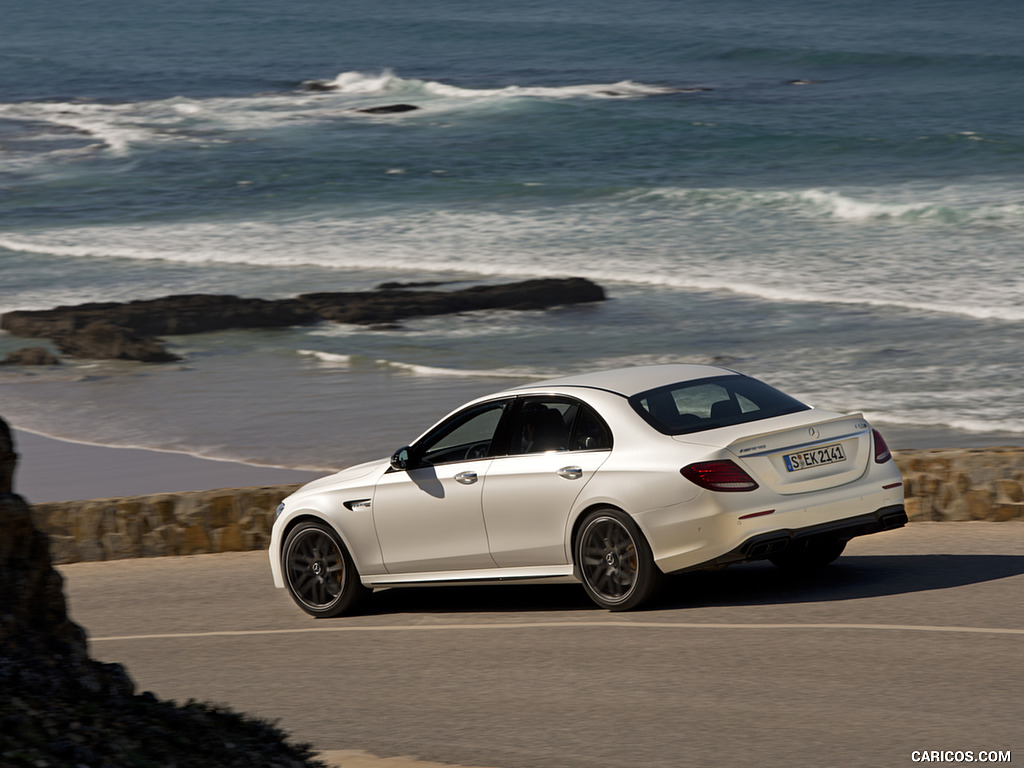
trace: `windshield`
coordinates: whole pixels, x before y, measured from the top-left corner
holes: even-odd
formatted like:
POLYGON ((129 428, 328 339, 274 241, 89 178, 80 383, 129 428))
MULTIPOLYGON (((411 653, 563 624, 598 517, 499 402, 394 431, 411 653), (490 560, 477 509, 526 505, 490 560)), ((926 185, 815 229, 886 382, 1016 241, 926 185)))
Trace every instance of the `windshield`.
POLYGON ((658 431, 670 435, 679 435, 750 422, 810 409, 810 407, 756 379, 741 375, 728 375, 677 383, 640 393, 629 398, 630 405, 658 431))

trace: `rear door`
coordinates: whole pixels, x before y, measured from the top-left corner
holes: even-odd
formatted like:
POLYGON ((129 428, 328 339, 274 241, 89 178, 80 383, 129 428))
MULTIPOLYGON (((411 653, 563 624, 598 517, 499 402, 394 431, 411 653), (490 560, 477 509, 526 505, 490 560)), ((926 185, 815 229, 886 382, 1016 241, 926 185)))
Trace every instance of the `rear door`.
POLYGON ((565 543, 569 515, 579 494, 610 454, 612 444, 610 430, 590 407, 574 399, 562 397, 529 397, 520 399, 512 423, 509 455, 495 458, 485 477, 483 492, 484 515, 492 558, 501 567, 560 565, 570 562, 565 543))

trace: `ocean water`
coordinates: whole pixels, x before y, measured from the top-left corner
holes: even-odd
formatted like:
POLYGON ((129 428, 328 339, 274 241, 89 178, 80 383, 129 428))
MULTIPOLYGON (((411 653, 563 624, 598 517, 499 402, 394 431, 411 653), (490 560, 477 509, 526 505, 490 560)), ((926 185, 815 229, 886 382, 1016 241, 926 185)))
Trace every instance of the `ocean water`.
MULTIPOLYGON (((363 2, 143 0, 115 9, 98 1, 0 2, 0 312, 201 291, 276 298, 311 291, 371 289, 383 281, 450 280, 450 288, 543 276, 586 276, 606 287, 608 302, 539 312, 499 312, 410 320, 395 332, 332 324, 272 331, 243 330, 169 339, 184 363, 163 366, 70 360, 53 369, 0 368, 0 414, 17 427, 84 442, 140 446, 285 466, 328 468, 390 452, 467 398, 538 377, 651 362, 718 362, 759 377, 816 406, 866 413, 897 447, 1024 444, 1024 143, 1022 111, 1024 7, 993 2, 713 2, 538 0, 508 5, 464 0, 363 2), (368 114, 357 110, 396 103, 419 107, 401 114, 368 114)), ((0 353, 39 343, 0 334, 0 353)))

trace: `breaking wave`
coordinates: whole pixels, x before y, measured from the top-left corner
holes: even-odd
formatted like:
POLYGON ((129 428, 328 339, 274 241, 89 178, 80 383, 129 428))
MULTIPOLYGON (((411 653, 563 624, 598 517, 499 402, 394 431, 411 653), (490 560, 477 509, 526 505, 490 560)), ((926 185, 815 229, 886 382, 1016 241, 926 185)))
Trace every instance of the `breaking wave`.
MULTIPOLYGON (((389 274, 452 274, 490 278, 587 276, 598 282, 739 295, 771 302, 879 307, 1011 322, 1024 321, 1024 307, 1019 300, 1022 284, 1013 259, 1001 252, 982 249, 974 226, 951 226, 941 238, 931 231, 915 234, 922 218, 951 208, 959 218, 988 223, 999 216, 1003 228, 1024 224, 1023 206, 974 199, 962 192, 948 191, 927 202, 917 193, 903 190, 904 201, 869 200, 838 191, 678 190, 634 191, 593 201, 519 210, 442 210, 423 205, 355 217, 328 212, 302 217, 236 221, 128 224, 0 233, 0 248, 15 253, 74 259, 157 261, 198 267, 243 265, 263 268, 378 271, 385 264, 389 274), (805 243, 794 252, 789 224, 806 228, 805 243), (846 245, 845 226, 867 228, 846 245), (908 216, 917 217, 910 226, 891 220, 908 216), (969 270, 962 254, 971 247, 969 270)), ((108 296, 96 287, 80 301, 104 300, 108 296)))
POLYGON ((436 81, 401 78, 388 68, 377 74, 354 71, 343 72, 332 80, 308 82, 322 89, 348 95, 402 97, 426 97, 450 99, 487 99, 536 98, 554 99, 585 98, 634 98, 685 92, 693 89, 638 83, 627 79, 613 83, 566 85, 562 86, 534 86, 512 85, 499 88, 467 88, 436 81))
MULTIPOLYGON (((467 88, 436 81, 402 78, 387 69, 379 73, 344 72, 331 80, 307 80, 301 92, 258 94, 243 97, 177 98, 121 103, 76 102, 24 102, 0 104, 0 118, 21 125, 23 130, 45 139, 57 129, 73 134, 79 145, 75 152, 104 150, 115 156, 129 155, 135 147, 154 143, 183 142, 202 144, 229 143, 238 139, 239 132, 292 127, 299 123, 332 120, 342 117, 369 117, 358 110, 397 99, 417 101, 416 106, 434 111, 463 106, 469 102, 501 102, 516 99, 631 99, 682 92, 690 89, 639 83, 627 79, 619 82, 557 86, 528 86, 512 85, 499 88, 467 88)), ((66 147, 59 146, 39 153, 39 158, 56 159, 55 152, 66 152, 66 147)), ((0 150, 0 156, 12 154, 8 151, 0 150)))

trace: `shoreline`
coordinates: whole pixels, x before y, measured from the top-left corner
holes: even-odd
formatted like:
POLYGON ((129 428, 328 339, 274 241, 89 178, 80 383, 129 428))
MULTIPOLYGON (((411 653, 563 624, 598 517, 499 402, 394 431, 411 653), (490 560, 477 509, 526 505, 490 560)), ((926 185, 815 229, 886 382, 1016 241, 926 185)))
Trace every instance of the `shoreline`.
POLYGON ((106 446, 70 441, 12 427, 14 446, 19 458, 14 478, 14 490, 31 504, 210 490, 216 489, 303 483, 329 474, 330 470, 315 471, 253 465, 240 462, 199 457, 183 453, 143 448, 106 446))
MULTIPOLYGON (((302 469, 251 464, 232 460, 204 457, 182 452, 149 448, 100 445, 51 436, 11 426, 15 449, 20 457, 14 480, 15 491, 32 503, 81 501, 110 498, 305 483, 344 468, 302 469)), ((990 434, 951 434, 948 430, 902 429, 889 427, 881 429, 891 449, 897 451, 941 450, 964 451, 1022 446, 1022 441, 990 434)))

